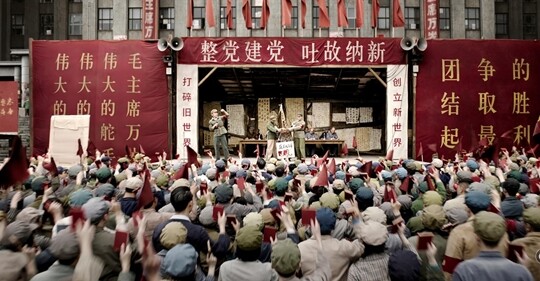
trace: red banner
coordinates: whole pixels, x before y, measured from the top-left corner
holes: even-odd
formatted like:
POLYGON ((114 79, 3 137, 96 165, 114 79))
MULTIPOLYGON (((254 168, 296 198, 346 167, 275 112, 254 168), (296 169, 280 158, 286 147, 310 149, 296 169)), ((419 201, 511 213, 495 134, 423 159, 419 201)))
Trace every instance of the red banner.
POLYGON ((509 149, 512 145, 528 148, 531 144, 534 127, 540 113, 540 97, 537 93, 538 89, 538 75, 540 71, 540 42, 532 41, 490 40, 430 40, 418 73, 416 101, 416 151, 420 150, 420 143, 423 143, 424 159, 429 160, 434 152, 444 155, 446 159, 451 159, 460 148, 471 150, 482 140, 488 144, 498 144, 509 149))
POLYGON ((281 38, 184 38, 184 48, 178 53, 178 60, 180 64, 219 65, 273 64, 280 65, 305 66, 332 65, 369 65, 392 64, 405 64, 405 53, 400 46, 400 39, 396 38, 337 38, 315 39, 281 38))
POLYGON ((439 38, 439 0, 424 0, 424 19, 425 17, 424 26, 424 37, 427 39, 435 39, 439 38))
POLYGON ((148 155, 153 157, 156 152, 161 152, 168 147, 168 112, 169 108, 167 79, 165 73, 165 65, 162 60, 163 54, 157 50, 155 43, 140 41, 36 41, 32 41, 33 123, 33 154, 42 154, 47 151, 49 139, 50 115, 91 115, 89 137, 101 152, 117 158, 124 156, 126 144, 133 148, 142 143, 148 155))
POLYGON ((0 134, 18 134, 18 82, 10 81, 8 82, 0 82, 0 134))
POLYGON ((142 20, 143 24, 143 33, 144 39, 158 39, 158 19, 157 15, 158 9, 158 0, 144 0, 142 20))

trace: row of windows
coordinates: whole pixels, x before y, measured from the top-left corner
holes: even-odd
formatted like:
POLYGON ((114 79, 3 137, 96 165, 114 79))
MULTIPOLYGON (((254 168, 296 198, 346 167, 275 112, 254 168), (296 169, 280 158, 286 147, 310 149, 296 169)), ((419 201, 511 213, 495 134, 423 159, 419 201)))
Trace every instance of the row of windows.
MULTIPOLYGON (((480 30, 480 8, 466 8, 465 15, 465 25, 467 30, 480 30)), ((98 11, 98 30, 112 30, 113 22, 113 13, 112 8, 100 8, 98 11)), ((162 8, 159 13, 160 19, 160 29, 167 30, 174 30, 175 14, 174 8, 162 8)), ((128 12, 128 30, 142 30, 142 8, 130 8, 128 12)), ((406 29, 420 29, 420 12, 419 8, 405 8, 406 29)), ((535 37, 537 32, 537 16, 533 13, 527 13, 523 15, 523 21, 524 35, 535 37)), ((45 36, 49 36, 53 34, 54 19, 52 14, 42 14, 40 17, 40 35, 45 36)), ((508 13, 498 13, 495 15, 496 29, 496 35, 504 36, 508 34, 508 13)), ((70 14, 69 21, 69 35, 82 35, 82 14, 70 14)), ((12 32, 16 35, 24 35, 24 16, 20 14, 14 14, 11 19, 12 32)), ((441 7, 439 13, 439 26, 440 30, 450 30, 450 8, 446 7, 441 7)), ((379 29, 390 29, 390 9, 387 7, 381 7, 379 15, 378 24, 379 29)), ((205 7, 194 7, 193 14, 195 28, 204 28, 205 7)), ((259 28, 262 15, 261 6, 253 7, 253 28, 259 28)), ((220 7, 220 29, 227 29, 226 18, 226 6, 220 7)), ((349 28, 355 28, 355 8, 348 8, 347 13, 349 24, 349 28)), ((313 24, 314 28, 319 28, 319 6, 313 6, 313 24)), ((294 6, 292 16, 292 28, 298 28, 298 8, 294 6)), ((233 26, 236 25, 236 10, 235 7, 232 8, 233 26)))

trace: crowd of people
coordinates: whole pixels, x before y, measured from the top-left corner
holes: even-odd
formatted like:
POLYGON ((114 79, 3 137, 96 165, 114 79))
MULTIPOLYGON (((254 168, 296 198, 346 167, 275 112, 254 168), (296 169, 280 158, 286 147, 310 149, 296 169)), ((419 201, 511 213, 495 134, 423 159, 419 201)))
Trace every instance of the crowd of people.
POLYGON ((430 164, 409 159, 399 161, 381 158, 377 162, 358 159, 336 163, 334 158, 308 158, 305 162, 257 158, 254 163, 248 159, 235 158, 188 162, 161 159, 153 164, 142 154, 123 157, 113 163, 107 156, 97 156, 67 168, 51 167, 52 161, 47 157, 31 158, 28 180, 2 190, 0 197, 0 280, 198 280, 308 280, 312 281, 419 280, 540 280, 540 263, 537 258, 540 248, 539 167, 537 158, 516 150, 502 152, 497 164, 469 154, 457 154, 453 162, 434 158, 430 164))

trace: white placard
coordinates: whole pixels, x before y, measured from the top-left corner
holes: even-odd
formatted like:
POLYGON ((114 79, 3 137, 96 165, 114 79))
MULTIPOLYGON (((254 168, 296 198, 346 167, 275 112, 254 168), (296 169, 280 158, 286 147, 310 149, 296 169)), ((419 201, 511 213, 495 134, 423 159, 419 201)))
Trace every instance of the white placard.
POLYGON ((347 107, 346 110, 346 123, 349 124, 358 124, 359 122, 359 117, 360 113, 359 108, 353 108, 347 107))
POLYGON ((285 142, 278 142, 276 143, 277 153, 277 158, 279 159, 290 158, 295 157, 294 145, 294 141, 289 141, 285 142))
POLYGON ((387 98, 386 137, 386 151, 393 149, 393 159, 407 159, 408 155, 407 151, 408 145, 408 108, 407 65, 387 65, 387 73, 392 75, 387 75, 387 98))
POLYGON ((312 104, 312 110, 313 120, 312 122, 316 125, 312 125, 317 128, 322 127, 329 127, 330 125, 330 103, 317 102, 312 104))
POLYGON ((187 158, 185 145, 188 145, 197 152, 199 147, 198 142, 199 115, 198 100, 198 65, 177 64, 177 84, 176 113, 177 153, 183 159, 187 158))
POLYGON ((51 117, 49 141, 49 154, 54 158, 57 165, 66 166, 70 166, 80 162, 80 158, 76 154, 78 147, 78 140, 80 138, 84 153, 86 153, 86 147, 88 143, 89 135, 90 115, 53 115, 51 117))
POLYGON ((245 116, 244 105, 242 104, 235 104, 233 105, 227 105, 226 107, 226 111, 230 114, 228 118, 228 131, 229 133, 234 135, 245 136, 246 133, 245 128, 245 116))
POLYGON ((333 113, 332 116, 332 122, 346 122, 346 113, 333 113))
POLYGON ((359 110, 359 123, 369 123, 373 122, 373 108, 369 107, 360 107, 359 110))

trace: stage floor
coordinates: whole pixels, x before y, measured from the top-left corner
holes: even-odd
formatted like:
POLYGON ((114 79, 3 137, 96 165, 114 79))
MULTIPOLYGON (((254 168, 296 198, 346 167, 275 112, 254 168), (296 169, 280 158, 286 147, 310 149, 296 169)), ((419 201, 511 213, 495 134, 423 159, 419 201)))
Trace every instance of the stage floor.
MULTIPOLYGON (((334 159, 335 158, 336 163, 340 163, 346 160, 350 162, 355 162, 358 157, 354 156, 350 155, 352 156, 342 157, 333 157, 334 159)), ((360 154, 361 158, 367 161, 376 161, 381 157, 385 157, 385 155, 364 155, 360 154)), ((206 163, 210 161, 210 157, 206 156, 201 158, 205 164, 206 163)), ((256 161, 256 157, 244 157, 244 158, 248 159, 253 163, 256 161)), ((237 161, 237 163, 239 159, 237 155, 232 155, 233 159, 237 161)), ((305 162, 309 164, 311 158, 306 158, 305 162)), ((329 157, 329 161, 332 157, 329 157)))

